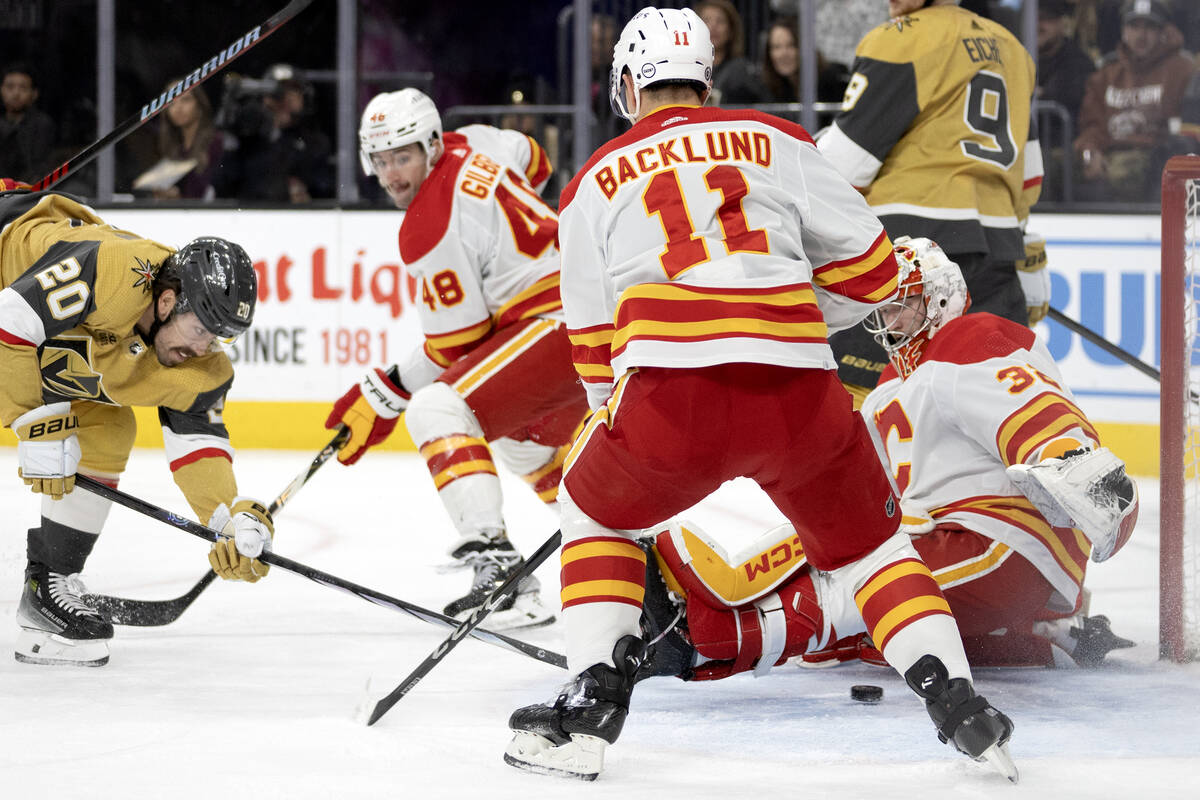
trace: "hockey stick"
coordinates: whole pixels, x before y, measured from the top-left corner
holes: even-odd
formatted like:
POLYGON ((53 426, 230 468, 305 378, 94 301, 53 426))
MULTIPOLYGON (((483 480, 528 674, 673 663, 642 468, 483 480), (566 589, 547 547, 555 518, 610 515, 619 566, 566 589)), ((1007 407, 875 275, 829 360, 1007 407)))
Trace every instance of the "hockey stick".
MULTIPOLYGON (((1146 375, 1161 383, 1161 372, 1120 347, 1113 344, 1095 332, 1050 306, 1047 313, 1050 318, 1146 375)), ((1189 396, 1192 403, 1200 404, 1200 395, 1194 390, 1189 390, 1189 396)))
MULTIPOLYGON (((178 598, 160 601, 140 600, 104 595, 85 595, 85 600, 108 617, 113 624, 132 626, 162 626, 174 622, 213 581, 217 575, 210 568, 188 592, 178 598)), ((350 435, 348 428, 341 427, 335 437, 316 455, 307 469, 296 476, 272 503, 268 509, 272 515, 285 505, 295 492, 299 490, 327 460, 334 455, 350 435)))
POLYGON ((313 0, 292 0, 285 7, 261 24, 255 27, 207 60, 197 68, 142 107, 140 114, 133 115, 82 151, 59 166, 32 186, 33 191, 44 190, 59 182, 69 174, 87 165, 105 148, 123 139, 146 122, 160 113, 172 100, 191 88, 203 82, 254 45, 261 41, 312 4, 313 0))
MULTIPOLYGON (((401 611, 429 623, 452 629, 459 627, 460 621, 448 616, 384 594, 313 568, 275 553, 266 551, 259 556, 260 561, 316 582, 359 597, 377 605, 401 611)), ((222 538, 217 532, 205 526, 116 489, 86 475, 76 475, 76 486, 108 499, 122 506, 211 542, 222 538)), ((562 655, 523 641, 483 629, 476 629, 468 632, 475 638, 561 668, 566 668, 566 659, 562 655)))
POLYGON ((511 574, 497 589, 493 591, 480 607, 473 610, 438 647, 433 650, 396 688, 376 703, 367 722, 369 727, 377 721, 401 699, 427 674, 437 665, 444 656, 477 627, 490 612, 516 591, 520 581, 527 577, 558 548, 561 541, 561 531, 557 531, 511 574))

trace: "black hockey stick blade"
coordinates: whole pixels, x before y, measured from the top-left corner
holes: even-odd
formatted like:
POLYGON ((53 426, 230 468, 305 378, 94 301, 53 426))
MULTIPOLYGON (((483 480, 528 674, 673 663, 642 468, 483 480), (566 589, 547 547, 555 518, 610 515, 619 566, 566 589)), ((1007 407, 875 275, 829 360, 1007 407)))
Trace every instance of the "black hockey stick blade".
POLYGON ((176 97, 207 79, 311 5, 315 0, 292 0, 287 5, 260 25, 256 26, 205 61, 198 67, 158 96, 142 106, 140 113, 132 115, 105 135, 59 166, 32 186, 34 192, 47 189, 88 164, 105 148, 120 141, 158 114, 176 97))
POLYGON ((376 703, 367 722, 370 727, 385 714, 400 700, 427 674, 439 663, 441 659, 480 624, 486 616, 512 594, 516 592, 519 584, 559 548, 561 541, 561 531, 557 531, 544 543, 490 595, 481 606, 473 610, 438 647, 433 650, 396 688, 376 703))
MULTIPOLYGON (((266 551, 259 556, 260 561, 316 582, 356 596, 378 605, 400 611, 427 622, 455 630, 461 624, 456 619, 334 576, 272 552, 266 551)), ((76 475, 76 486, 108 499, 113 502, 210 542, 214 542, 221 538, 219 533, 199 523, 116 489, 86 475, 76 475)), ((469 633, 472 637, 566 670, 567 663, 564 656, 529 643, 477 627, 469 633)))
POLYGON ((130 599, 105 595, 85 595, 84 600, 92 605, 113 624, 144 627, 162 626, 174 622, 213 581, 217 574, 210 569, 188 592, 177 598, 159 601, 130 599))
MULTIPOLYGON (((175 621, 213 581, 216 575, 210 568, 188 592, 177 598, 159 601, 130 599, 106 595, 85 595, 84 599, 109 618, 111 623, 128 626, 150 627, 167 625, 175 621)), ((314 458, 306 471, 300 473, 270 505, 269 512, 274 515, 313 476, 318 469, 336 453, 350 436, 350 430, 344 426, 340 426, 336 435, 314 458)))

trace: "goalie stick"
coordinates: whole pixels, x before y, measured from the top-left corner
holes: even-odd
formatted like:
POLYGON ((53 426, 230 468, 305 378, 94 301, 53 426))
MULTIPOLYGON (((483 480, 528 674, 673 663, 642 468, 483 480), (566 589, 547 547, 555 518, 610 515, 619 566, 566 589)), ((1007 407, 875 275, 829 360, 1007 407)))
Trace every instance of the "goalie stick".
MULTIPOLYGON (((1053 307, 1048 308, 1048 317, 1050 318, 1146 375, 1161 383, 1162 379, 1160 371, 1081 324, 1053 307)), ((1190 388, 1189 395, 1191 402, 1200 405, 1200 394, 1190 388)))
POLYGON ((189 89, 201 83, 268 36, 308 7, 315 0, 292 0, 284 8, 218 52, 148 103, 142 106, 140 113, 132 115, 108 133, 59 166, 32 186, 33 191, 48 189, 71 173, 87 165, 105 148, 120 141, 158 114, 174 99, 189 89))
POLYGON ((477 627, 488 614, 516 591, 520 582, 529 575, 556 550, 561 542, 561 531, 557 531, 544 543, 505 580, 500 586, 491 593, 482 605, 472 611, 439 646, 432 651, 396 688, 376 703, 366 724, 370 727, 377 721, 401 699, 427 674, 437 665, 444 656, 477 627))
MULTIPOLYGON (((460 621, 453 618, 346 580, 269 551, 263 551, 258 560, 316 582, 362 598, 374 604, 404 612, 423 621, 453 629, 460 627, 460 621)), ((213 543, 221 537, 219 533, 203 525, 116 489, 86 475, 76 475, 76 486, 108 499, 120 505, 213 543)), ((564 656, 529 643, 477 627, 469 632, 472 637, 566 670, 567 664, 564 656)))
MULTIPOLYGON (((109 618, 110 623, 129 626, 162 626, 174 622, 213 581, 217 575, 210 568, 189 591, 177 598, 159 601, 130 599, 106 595, 85 595, 84 599, 109 618)), ((269 512, 273 515, 286 504, 289 500, 342 445, 349 438, 350 430, 342 426, 335 437, 316 455, 306 470, 297 475, 270 505, 269 512)))

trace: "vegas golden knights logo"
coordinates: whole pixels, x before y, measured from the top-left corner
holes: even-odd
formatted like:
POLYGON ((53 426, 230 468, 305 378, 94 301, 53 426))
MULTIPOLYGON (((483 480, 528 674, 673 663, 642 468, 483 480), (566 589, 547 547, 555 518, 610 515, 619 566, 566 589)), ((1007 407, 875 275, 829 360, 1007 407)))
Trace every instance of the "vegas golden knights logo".
POLYGON ((47 340, 39 349, 43 388, 55 395, 70 399, 85 399, 112 405, 116 405, 105 393, 102 383, 102 376, 92 368, 91 355, 92 341, 90 337, 58 337, 47 340))

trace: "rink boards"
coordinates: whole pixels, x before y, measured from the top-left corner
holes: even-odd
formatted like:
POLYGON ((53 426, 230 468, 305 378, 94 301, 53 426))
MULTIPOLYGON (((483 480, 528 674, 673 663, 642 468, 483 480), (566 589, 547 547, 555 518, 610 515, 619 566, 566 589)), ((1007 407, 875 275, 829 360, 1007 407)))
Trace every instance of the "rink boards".
MULTIPOLYGON (((416 304, 422 301, 420 287, 404 272, 397 255, 397 232, 402 213, 395 211, 290 210, 286 211, 150 210, 116 207, 98 210, 111 224, 177 247, 199 235, 217 235, 242 243, 255 263, 260 285, 254 328, 231 349, 237 372, 225 416, 235 447, 314 449, 329 440, 322 424, 330 406, 368 367, 398 361, 420 338, 416 304)), ((1028 228, 1045 236, 1052 280, 1052 305, 1152 365, 1159 364, 1160 221, 1158 216, 1035 215, 1028 228)), ((1038 330, 1062 368, 1066 380, 1109 444, 1139 475, 1158 475, 1158 385, 1147 377, 1055 323, 1041 323, 1038 330)), ((155 446, 162 441, 153 410, 140 410, 138 445, 155 446)), ((413 449, 401 425, 385 448, 413 449)))

